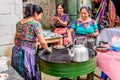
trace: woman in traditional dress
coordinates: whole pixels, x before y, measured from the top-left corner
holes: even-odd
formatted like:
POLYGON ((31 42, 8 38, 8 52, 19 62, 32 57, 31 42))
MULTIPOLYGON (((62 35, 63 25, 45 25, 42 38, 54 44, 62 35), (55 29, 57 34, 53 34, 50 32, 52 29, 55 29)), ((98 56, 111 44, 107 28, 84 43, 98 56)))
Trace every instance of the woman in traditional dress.
MULTIPOLYGON (((82 6, 80 9, 80 14, 79 12, 80 16, 77 20, 75 20, 71 26, 71 28, 69 34, 69 38, 70 38, 73 32, 75 33, 73 40, 74 39, 77 37, 80 37, 93 38, 99 35, 98 27, 96 22, 92 19, 90 17, 91 12, 90 14, 90 8, 85 6, 82 6)), ((69 39, 69 42, 72 44, 72 40, 69 39)), ((78 43, 79 45, 79 41, 77 41, 78 43)), ((89 76, 90 75, 86 76, 89 77, 89 76)), ((78 79, 79 80, 79 76, 78 79)))
POLYGON ((86 36, 87 38, 94 37, 98 36, 99 34, 97 23, 92 19, 90 17, 91 13, 90 12, 90 8, 85 6, 82 6, 80 10, 80 17, 76 20, 75 20, 71 26, 70 33, 69 34, 69 38, 73 32, 75 33, 75 37, 77 37, 86 36))
POLYGON ((67 45, 68 44, 67 39, 68 34, 66 33, 68 33, 68 29, 67 28, 69 27, 67 27, 70 21, 69 15, 64 12, 64 4, 62 3, 58 3, 56 9, 57 7, 56 14, 54 14, 54 16, 52 20, 52 28, 54 28, 54 33, 57 33, 63 35, 63 45, 67 45))
POLYGON ((26 80, 40 80, 40 79, 37 68, 35 64, 36 58, 35 59, 36 45, 36 40, 37 38, 40 43, 42 48, 43 47, 46 51, 51 52, 51 49, 48 47, 46 42, 44 38, 43 39, 42 31, 42 27, 40 22, 38 21, 41 20, 43 11, 41 7, 37 5, 28 4, 25 9, 25 13, 26 17, 18 22, 16 26, 16 33, 14 39, 15 46, 13 47, 12 52, 12 65, 21 76, 26 80))

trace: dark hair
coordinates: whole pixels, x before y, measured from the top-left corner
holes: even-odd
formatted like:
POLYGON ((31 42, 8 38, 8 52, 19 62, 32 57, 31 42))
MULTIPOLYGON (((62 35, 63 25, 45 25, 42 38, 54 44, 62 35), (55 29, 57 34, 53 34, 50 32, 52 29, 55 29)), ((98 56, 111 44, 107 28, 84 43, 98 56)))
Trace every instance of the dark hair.
POLYGON ((37 14, 43 13, 43 12, 42 8, 38 5, 27 4, 25 8, 25 13, 26 17, 30 17, 30 16, 34 15, 35 11, 37 14))
POLYGON ((56 7, 56 12, 57 14, 57 9, 60 4, 61 6, 64 10, 65 13, 65 5, 62 3, 58 3, 56 7))
POLYGON ((82 6, 80 9, 80 13, 82 9, 86 9, 86 10, 89 14, 90 17, 91 15, 91 11, 90 7, 82 6))

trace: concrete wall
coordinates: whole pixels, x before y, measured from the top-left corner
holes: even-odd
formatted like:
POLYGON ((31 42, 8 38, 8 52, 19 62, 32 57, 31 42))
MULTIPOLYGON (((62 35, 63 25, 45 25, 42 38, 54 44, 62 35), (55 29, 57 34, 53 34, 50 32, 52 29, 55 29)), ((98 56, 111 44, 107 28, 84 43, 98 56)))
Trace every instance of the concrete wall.
POLYGON ((15 26, 17 22, 17 21, 21 20, 23 16, 22 9, 22 0, 0 0, 0 55, 11 55, 11 49, 13 46, 14 45, 13 42, 15 31, 16 30, 15 26))
POLYGON ((31 3, 39 5, 43 8, 43 15, 42 24, 45 28, 46 27, 50 25, 51 17, 51 15, 52 17, 55 12, 55 8, 56 8, 55 4, 55 0, 26 0, 28 1, 23 3, 24 6, 29 3, 31 3))

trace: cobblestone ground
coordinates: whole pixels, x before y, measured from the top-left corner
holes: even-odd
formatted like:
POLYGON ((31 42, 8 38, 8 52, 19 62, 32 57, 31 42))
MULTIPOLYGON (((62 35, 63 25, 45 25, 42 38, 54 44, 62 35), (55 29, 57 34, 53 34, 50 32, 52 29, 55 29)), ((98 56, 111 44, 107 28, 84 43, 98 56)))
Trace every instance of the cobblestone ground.
MULTIPOLYGON (((58 77, 50 76, 46 74, 42 73, 42 80, 59 80, 61 78, 58 77)), ((98 68, 96 68, 95 73, 96 74, 99 76, 100 76, 101 70, 98 68)), ((85 74, 85 76, 81 76, 81 80, 85 80, 86 76, 85 74)), ((96 77, 94 77, 94 80, 101 80, 96 77)))

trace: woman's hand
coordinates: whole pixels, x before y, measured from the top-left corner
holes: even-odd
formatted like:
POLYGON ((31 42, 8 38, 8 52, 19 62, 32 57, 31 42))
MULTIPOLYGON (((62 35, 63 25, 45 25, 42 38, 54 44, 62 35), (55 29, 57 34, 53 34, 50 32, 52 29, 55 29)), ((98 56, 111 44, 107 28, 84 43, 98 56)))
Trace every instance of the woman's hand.
POLYGON ((52 19, 54 22, 56 19, 55 15, 52 19))
POLYGON ((51 24, 52 28, 55 28, 54 23, 58 21, 57 20, 55 16, 52 18, 52 20, 51 24))
POLYGON ((53 20, 53 21, 60 22, 61 21, 60 17, 55 17, 54 15, 53 20))
POLYGON ((69 45, 73 45, 72 37, 71 33, 72 35, 74 31, 75 30, 72 29, 68 30, 68 40, 67 38, 68 42, 69 43, 71 44, 69 45))
POLYGON ((53 51, 51 50, 53 49, 49 48, 47 49, 46 50, 46 51, 51 53, 53 51))
POLYGON ((61 21, 60 17, 56 17, 57 19, 57 21, 61 21))
POLYGON ((55 17, 54 15, 53 20, 54 21, 59 21, 60 20, 59 17, 55 17))
POLYGON ((37 36, 38 40, 40 43, 41 47, 45 49, 45 51, 52 52, 52 49, 49 48, 46 41, 45 40, 42 34, 38 35, 37 36))
POLYGON ((91 37, 97 37, 99 34, 99 32, 97 28, 93 34, 89 34, 86 36, 91 37))
POLYGON ((87 34, 87 37, 95 37, 95 33, 91 34, 87 34))
POLYGON ((72 38, 70 37, 68 37, 67 40, 70 45, 73 45, 72 38))

